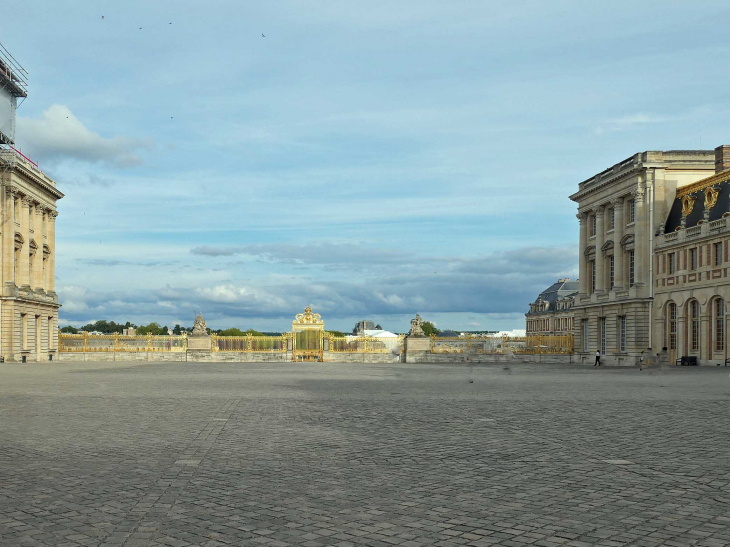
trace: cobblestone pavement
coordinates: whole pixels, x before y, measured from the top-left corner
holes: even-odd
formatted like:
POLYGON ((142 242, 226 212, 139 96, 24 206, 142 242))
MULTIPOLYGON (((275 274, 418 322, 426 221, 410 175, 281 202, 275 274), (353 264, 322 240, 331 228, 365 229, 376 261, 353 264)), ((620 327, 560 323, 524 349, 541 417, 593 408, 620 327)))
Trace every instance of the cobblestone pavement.
POLYGON ((0 546, 220 546, 224 545, 309 546, 476 546, 695 545, 711 547, 730 544, 730 369, 719 367, 646 370, 547 365, 484 366, 311 364, 63 363, 0 365, 0 546))

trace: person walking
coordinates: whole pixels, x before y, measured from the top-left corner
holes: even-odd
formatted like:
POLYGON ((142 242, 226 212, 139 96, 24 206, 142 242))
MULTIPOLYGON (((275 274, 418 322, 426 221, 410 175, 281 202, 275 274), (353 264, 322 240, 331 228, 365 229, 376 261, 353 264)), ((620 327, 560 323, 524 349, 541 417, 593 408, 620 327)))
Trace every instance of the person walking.
POLYGON ((595 361, 594 366, 600 366, 600 359, 601 355, 600 350, 597 350, 595 356, 595 361))

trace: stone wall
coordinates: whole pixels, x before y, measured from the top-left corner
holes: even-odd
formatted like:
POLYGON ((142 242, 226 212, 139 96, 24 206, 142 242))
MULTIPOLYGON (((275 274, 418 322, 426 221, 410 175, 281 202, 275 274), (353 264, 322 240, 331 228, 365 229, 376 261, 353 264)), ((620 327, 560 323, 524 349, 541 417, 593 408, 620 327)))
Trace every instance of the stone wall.
POLYGON ((186 352, 145 352, 62 352, 58 353, 56 358, 60 361, 157 361, 161 362, 168 361, 173 361, 178 362, 187 360, 186 352))
POLYGON ((401 356, 390 353, 365 353, 359 352, 347 353, 343 352, 334 353, 326 352, 323 359, 326 362, 359 363, 398 363, 401 356))
POLYGON ((567 354, 521 354, 513 355, 503 354, 451 353, 432 353, 425 351, 421 352, 408 352, 407 363, 496 363, 547 363, 564 364, 577 363, 578 361, 575 356, 567 354))

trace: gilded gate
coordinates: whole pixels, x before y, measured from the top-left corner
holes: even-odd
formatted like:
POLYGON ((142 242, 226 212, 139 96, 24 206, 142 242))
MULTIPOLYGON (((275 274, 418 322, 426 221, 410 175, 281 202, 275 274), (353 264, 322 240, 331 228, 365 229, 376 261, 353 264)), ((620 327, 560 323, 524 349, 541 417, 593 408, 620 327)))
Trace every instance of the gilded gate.
POLYGON ((320 314, 312 313, 311 307, 307 306, 303 313, 297 314, 292 324, 292 328, 293 344, 292 353, 294 361, 323 361, 324 345, 324 322, 321 318, 320 314))

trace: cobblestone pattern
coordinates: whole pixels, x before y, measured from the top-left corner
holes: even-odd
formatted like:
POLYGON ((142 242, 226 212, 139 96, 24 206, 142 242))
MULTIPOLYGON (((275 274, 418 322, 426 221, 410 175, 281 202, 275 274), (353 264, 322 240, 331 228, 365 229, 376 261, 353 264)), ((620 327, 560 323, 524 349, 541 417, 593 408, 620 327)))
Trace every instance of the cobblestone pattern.
POLYGON ((730 544, 730 380, 727 369, 599 369, 553 365, 379 365, 315 363, 254 365, 170 363, 108 363, 0 364, 0 546, 216 546, 231 545, 376 547, 471 546, 695 545, 712 547, 730 544))

